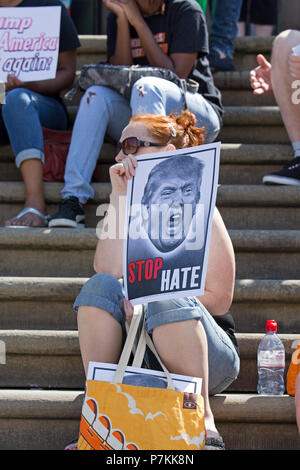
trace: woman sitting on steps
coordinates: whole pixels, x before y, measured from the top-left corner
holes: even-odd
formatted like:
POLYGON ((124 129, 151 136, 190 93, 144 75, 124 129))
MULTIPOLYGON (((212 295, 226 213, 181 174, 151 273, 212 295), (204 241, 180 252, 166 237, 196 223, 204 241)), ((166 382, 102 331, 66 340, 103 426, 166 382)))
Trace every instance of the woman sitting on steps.
MULTIPOLYGON (((200 297, 190 297, 149 302, 145 307, 146 317, 146 326, 153 339, 157 352, 170 372, 203 378, 202 394, 204 401, 207 436, 206 449, 220 450, 224 449, 224 443, 216 427, 213 414, 210 405, 209 396, 223 391, 235 380, 239 372, 239 356, 236 341, 233 333, 234 327, 233 319, 228 311, 232 302, 235 274, 235 262, 232 244, 220 214, 215 207, 213 221, 205 289, 204 295, 200 297), (177 320, 170 321, 169 314, 177 320)), ((124 298, 121 285, 118 279, 122 277, 123 239, 101 238, 100 236, 94 258, 95 275, 85 283, 75 302, 74 306, 78 313, 78 326, 80 347, 84 368, 87 374, 89 361, 113 363, 118 362, 124 340, 126 315, 129 319, 133 311, 130 302, 124 298)), ((112 187, 109 206, 106 217, 106 226, 121 220, 119 216, 119 202, 126 194, 127 182, 134 174, 137 162, 134 156, 154 152, 162 152, 203 144, 203 130, 195 127, 196 119, 191 112, 185 111, 177 117, 154 115, 134 116, 121 134, 121 149, 116 158, 117 163, 110 168, 110 175, 112 187), (145 146, 145 141, 156 146, 145 146)), ((116 233, 123 233, 122 227, 117 227, 116 233)))

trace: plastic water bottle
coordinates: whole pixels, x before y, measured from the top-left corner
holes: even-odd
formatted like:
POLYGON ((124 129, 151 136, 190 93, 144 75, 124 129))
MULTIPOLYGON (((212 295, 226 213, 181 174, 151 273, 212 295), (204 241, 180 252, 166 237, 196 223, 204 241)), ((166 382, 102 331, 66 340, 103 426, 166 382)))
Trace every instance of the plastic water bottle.
POLYGON ((266 325, 266 333, 259 345, 257 357, 258 373, 258 381, 257 390, 258 394, 267 395, 280 395, 284 394, 285 387, 284 380, 285 358, 285 353, 284 346, 277 334, 277 324, 275 320, 267 320, 266 325))

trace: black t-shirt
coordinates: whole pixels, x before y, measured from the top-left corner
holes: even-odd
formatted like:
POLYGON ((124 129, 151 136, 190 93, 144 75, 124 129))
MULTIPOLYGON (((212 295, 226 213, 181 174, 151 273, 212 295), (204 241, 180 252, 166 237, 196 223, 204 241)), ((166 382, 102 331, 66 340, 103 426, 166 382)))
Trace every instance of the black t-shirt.
MULTIPOLYGON (((221 121, 223 113, 220 91, 215 87, 207 56, 209 52, 208 35, 205 17, 199 4, 194 0, 165 0, 165 13, 143 18, 144 19, 162 50, 169 55, 175 53, 197 53, 198 57, 189 76, 199 83, 199 93, 203 95, 212 105, 216 111, 221 121)), ((134 28, 130 25, 131 49, 134 64, 141 65, 149 65, 148 61, 137 34, 134 28)), ((114 53, 116 43, 117 27, 116 17, 113 13, 109 13, 107 21, 107 58, 109 59, 114 53)))
POLYGON ((227 312, 227 313, 223 315, 213 316, 214 319, 218 325, 219 326, 225 331, 231 340, 238 354, 239 354, 239 349, 236 337, 235 336, 235 325, 234 320, 230 312, 227 312))
POLYGON ((64 5, 58 0, 23 0, 17 7, 33 7, 56 6, 62 6, 61 14, 60 35, 60 39, 59 52, 63 52, 68 50, 77 48, 81 46, 75 26, 71 18, 64 5))

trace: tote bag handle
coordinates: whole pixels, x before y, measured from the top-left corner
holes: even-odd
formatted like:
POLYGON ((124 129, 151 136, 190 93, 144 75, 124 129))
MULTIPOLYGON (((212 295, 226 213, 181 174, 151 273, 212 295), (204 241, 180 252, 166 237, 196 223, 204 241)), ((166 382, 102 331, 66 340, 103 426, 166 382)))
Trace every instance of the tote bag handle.
MULTIPOLYGON (((112 383, 122 383, 126 368, 128 364, 131 352, 133 349, 138 330, 139 325, 143 316, 143 305, 139 305, 134 307, 133 315, 125 344, 122 351, 120 358, 112 383)), ((167 378, 167 388, 169 389, 176 390, 171 376, 169 372, 162 362, 149 335, 146 331, 145 326, 143 321, 143 326, 137 347, 134 355, 133 366, 140 369, 147 345, 156 357, 167 378)))

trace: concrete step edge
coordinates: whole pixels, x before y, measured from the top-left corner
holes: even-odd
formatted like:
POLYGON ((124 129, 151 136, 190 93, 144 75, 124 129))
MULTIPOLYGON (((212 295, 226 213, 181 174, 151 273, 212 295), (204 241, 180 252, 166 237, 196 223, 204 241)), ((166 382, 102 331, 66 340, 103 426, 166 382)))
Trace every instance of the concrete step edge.
MULTIPOLYGON (((68 301, 73 302, 74 297, 81 288, 88 278, 79 278, 47 277, 43 278, 39 277, 18 277, 9 276, 5 277, 0 277, 0 300, 21 301, 31 300, 42 301, 46 299, 49 301, 68 301)), ((289 303, 300 302, 300 280, 270 280, 236 279, 235 283, 234 298, 234 302, 250 302, 254 303, 258 301, 279 301, 289 303)))
POLYGON ((74 295, 82 286, 86 282, 88 278, 78 278, 74 277, 70 278, 56 277, 58 278, 48 277, 0 277, 0 300, 41 300, 46 299, 50 301, 54 300, 65 301, 70 301, 74 300, 74 295))
MULTIPOLYGON (((54 419, 80 419, 82 404, 84 396, 83 391, 78 391, 74 390, 64 391, 53 390, 49 391, 41 390, 12 390, 0 390, 0 419, 43 419, 47 418, 54 419)), ((265 397, 254 394, 226 394, 224 393, 210 398, 211 404, 216 421, 221 422, 242 422, 277 423, 284 424, 295 423, 295 417, 294 398, 287 395, 279 396, 265 397)))
MULTIPOLYGON (((6 354, 24 355, 58 356, 62 355, 66 356, 74 355, 78 356, 80 353, 77 330, 65 330, 61 331, 57 330, 22 330, 15 329, 11 330, 0 330, 0 340, 4 342, 6 347, 6 354)), ((241 356, 242 359, 256 357, 258 345, 265 333, 236 333, 236 337, 238 342, 241 356)), ((288 360, 295 346, 300 340, 300 334, 284 333, 277 333, 285 346, 286 356, 286 360, 288 360)))
MULTIPOLYGON (((223 143, 221 146, 221 164, 237 164, 241 165, 253 163, 258 164, 282 164, 291 159, 293 156, 291 145, 287 144, 261 144, 223 143)), ((112 164, 114 161, 115 149, 113 145, 105 142, 99 158, 99 164, 107 163, 112 164)), ((14 156, 10 145, 3 146, 0 146, 0 164, 9 164, 14 163, 14 156)))
MULTIPOLYGON (((247 36, 243 37, 235 37, 235 52, 246 52, 250 53, 257 52, 266 52, 271 50, 272 45, 274 38, 273 36, 269 37, 251 36, 247 36)), ((82 55, 93 52, 93 53, 106 52, 106 47, 107 37, 104 33, 104 35, 78 35, 82 46, 78 50, 78 54, 82 55)))
MULTIPOLYGON (((280 111, 278 106, 226 106, 224 109, 224 115, 223 122, 225 127, 234 125, 239 127, 244 126, 250 127, 251 126, 257 126, 261 127, 266 126, 283 126, 283 123, 280 111)), ((78 108, 76 105, 68 105, 67 107, 71 122, 74 121, 78 108)))
MULTIPOLYGON (((37 250, 42 248, 44 249, 67 250, 82 250, 82 246, 86 250, 94 250, 96 246, 97 240, 96 230, 94 228, 76 229, 68 229, 30 228, 22 230, 18 230, 2 227, 0 227, 0 248, 12 247, 15 249, 20 249, 24 248, 37 250)), ((229 234, 236 250, 242 252, 298 252, 300 249, 300 230, 229 230, 229 234)))
MULTIPOLYGON (((231 207, 255 206, 260 207, 298 207, 300 204, 300 193, 297 186, 279 185, 249 184, 219 184, 217 194, 217 205, 231 207)), ((25 198, 25 187, 23 181, 11 182, 0 182, 0 203, 23 203, 25 198)), ((107 182, 101 183, 92 183, 94 194, 94 199, 87 204, 98 204, 108 202, 111 189, 111 184, 107 182)), ((44 190, 46 203, 51 204, 59 204, 61 201, 61 191, 63 187, 63 183, 58 183, 44 183, 44 190)))

